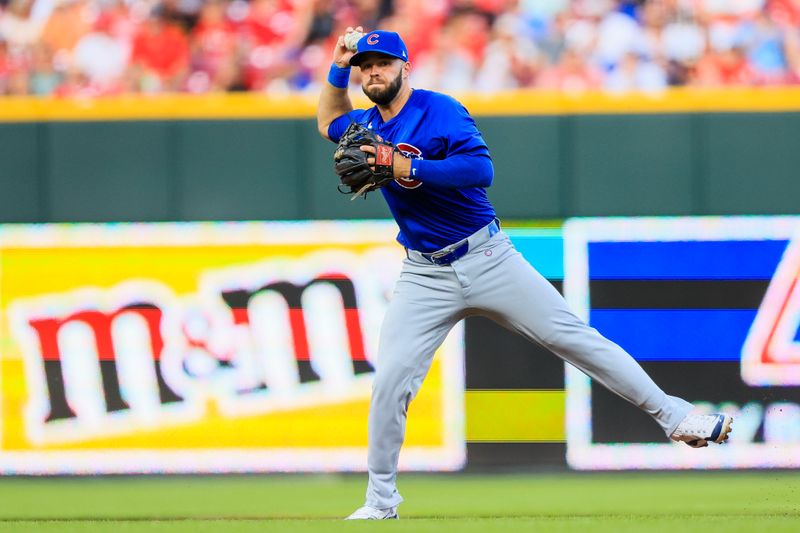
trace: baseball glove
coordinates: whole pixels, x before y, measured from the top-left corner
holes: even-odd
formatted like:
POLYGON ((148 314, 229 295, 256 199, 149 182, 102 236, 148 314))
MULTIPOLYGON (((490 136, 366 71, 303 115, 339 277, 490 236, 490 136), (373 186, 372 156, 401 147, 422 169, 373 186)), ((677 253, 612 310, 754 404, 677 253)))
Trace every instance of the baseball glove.
POLYGON ((360 124, 353 122, 348 127, 340 139, 334 155, 334 169, 341 182, 338 190, 346 194, 352 194, 351 200, 370 191, 375 190, 385 185, 394 179, 393 170, 393 155, 396 150, 392 143, 384 141, 371 130, 360 124), (376 150, 375 154, 363 151, 359 148, 365 145, 371 146, 376 150), (373 157, 376 161, 370 166, 367 159, 373 157))

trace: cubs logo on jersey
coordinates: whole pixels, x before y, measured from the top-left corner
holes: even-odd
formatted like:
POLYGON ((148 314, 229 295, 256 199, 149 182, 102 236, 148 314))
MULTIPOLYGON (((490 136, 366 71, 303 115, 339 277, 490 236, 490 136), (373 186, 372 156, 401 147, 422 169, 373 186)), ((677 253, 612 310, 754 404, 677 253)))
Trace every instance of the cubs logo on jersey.
MULTIPOLYGON (((405 156, 414 159, 423 159, 421 150, 413 145, 406 143, 397 143, 396 148, 405 156)), ((422 182, 411 177, 401 177, 395 179, 395 182, 402 187, 406 189, 415 189, 422 185, 422 182)))
POLYGON ((759 309, 742 350, 742 377, 745 382, 755 386, 776 385, 800 385, 800 236, 796 236, 789 244, 778 266, 759 309))

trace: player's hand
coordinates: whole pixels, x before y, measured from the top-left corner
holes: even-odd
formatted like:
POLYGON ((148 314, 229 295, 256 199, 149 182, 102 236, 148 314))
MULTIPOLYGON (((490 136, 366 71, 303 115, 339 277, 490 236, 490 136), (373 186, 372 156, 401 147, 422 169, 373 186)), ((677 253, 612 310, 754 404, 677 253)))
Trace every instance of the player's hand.
MULTIPOLYGON (((395 178, 409 177, 411 168, 411 159, 404 156, 398 152, 393 153, 393 174, 395 178)), ((376 154, 376 150, 373 146, 367 145, 362 145, 360 148, 361 151, 372 154, 376 154)), ((374 164, 375 162, 375 157, 367 157, 367 163, 374 172, 375 170, 374 164)))
POLYGON ((344 34, 339 36, 333 54, 333 61, 339 68, 346 68, 350 66, 349 61, 355 53, 347 48, 345 44, 345 36, 355 31, 363 33, 363 27, 358 26, 356 27, 347 27, 344 34))

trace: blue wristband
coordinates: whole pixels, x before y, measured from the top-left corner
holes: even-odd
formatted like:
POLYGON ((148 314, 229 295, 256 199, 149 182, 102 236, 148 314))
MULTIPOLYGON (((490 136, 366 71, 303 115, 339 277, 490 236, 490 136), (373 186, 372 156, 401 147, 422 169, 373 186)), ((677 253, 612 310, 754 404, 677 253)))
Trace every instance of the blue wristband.
POLYGON ((342 89, 347 88, 349 83, 351 67, 344 68, 338 67, 335 63, 331 65, 328 76, 328 82, 334 87, 342 89))

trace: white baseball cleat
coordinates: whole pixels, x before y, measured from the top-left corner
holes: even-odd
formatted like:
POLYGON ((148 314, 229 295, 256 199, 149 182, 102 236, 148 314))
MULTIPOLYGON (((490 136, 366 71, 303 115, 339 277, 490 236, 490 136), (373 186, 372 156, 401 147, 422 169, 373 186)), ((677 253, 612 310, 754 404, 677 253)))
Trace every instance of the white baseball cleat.
POLYGON ((362 506, 346 518, 345 520, 375 520, 394 519, 398 519, 397 508, 396 506, 385 509, 379 509, 368 506, 362 506))
POLYGON ((672 440, 685 443, 694 448, 708 447, 708 442, 721 443, 728 439, 733 420, 731 416, 722 414, 701 415, 699 414, 688 414, 680 423, 671 436, 672 440))

